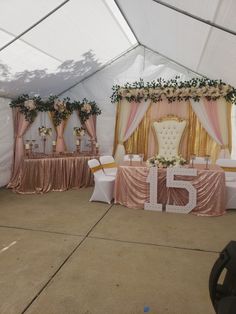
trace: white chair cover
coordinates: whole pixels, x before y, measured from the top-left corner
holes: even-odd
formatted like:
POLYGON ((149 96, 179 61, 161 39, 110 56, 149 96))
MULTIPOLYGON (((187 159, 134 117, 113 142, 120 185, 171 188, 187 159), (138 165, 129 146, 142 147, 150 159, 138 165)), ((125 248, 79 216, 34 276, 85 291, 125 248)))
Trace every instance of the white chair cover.
POLYGON ((186 121, 178 118, 179 117, 166 116, 168 117, 163 118, 158 121, 154 122, 153 125, 154 133, 155 133, 158 144, 158 155, 162 156, 166 158, 175 156, 179 155, 179 147, 183 133, 184 130, 186 126, 186 121))
POLYGON ((94 189, 93 193, 90 199, 90 201, 98 201, 105 202, 110 204, 113 198, 115 177, 113 176, 106 176, 103 171, 101 165, 97 159, 93 159, 88 161, 88 164, 94 175, 95 186, 94 189))
POLYGON ((116 166, 115 161, 113 157, 114 156, 100 156, 99 160, 103 168, 103 170, 106 175, 115 176, 116 176, 117 170, 117 164, 116 166))
POLYGON ((236 181, 236 160, 230 159, 217 159, 216 162, 216 164, 223 168, 225 172, 226 180, 227 181, 236 181))
POLYGON ((227 203, 226 208, 229 209, 236 209, 236 160, 230 159, 218 159, 216 162, 216 164, 223 168, 225 172, 226 182, 226 191, 227 203))

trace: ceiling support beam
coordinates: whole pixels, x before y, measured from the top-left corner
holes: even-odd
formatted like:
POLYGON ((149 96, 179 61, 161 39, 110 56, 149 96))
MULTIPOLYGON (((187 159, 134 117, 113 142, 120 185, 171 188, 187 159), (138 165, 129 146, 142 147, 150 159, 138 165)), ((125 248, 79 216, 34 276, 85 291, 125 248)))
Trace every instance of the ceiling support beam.
POLYGON ((1 51, 6 48, 20 38, 27 33, 36 26, 46 19, 51 15, 56 12, 56 11, 62 7, 71 0, 66 0, 63 2, 58 6, 51 11, 42 18, 28 28, 24 31, 18 35, 10 41, 0 48, 0 52, 1 51))
POLYGON ((228 33, 235 36, 236 35, 236 31, 234 31, 220 25, 192 14, 188 12, 171 5, 160 0, 151 0, 154 2, 158 4, 168 8, 182 14, 199 21, 212 27, 216 28, 220 30, 228 33))
POLYGON ((135 32, 128 19, 121 7, 118 3, 118 2, 119 1, 115 0, 114 1, 116 4, 120 12, 128 25, 134 36, 138 44, 140 44, 140 42, 138 38, 136 33, 135 32))

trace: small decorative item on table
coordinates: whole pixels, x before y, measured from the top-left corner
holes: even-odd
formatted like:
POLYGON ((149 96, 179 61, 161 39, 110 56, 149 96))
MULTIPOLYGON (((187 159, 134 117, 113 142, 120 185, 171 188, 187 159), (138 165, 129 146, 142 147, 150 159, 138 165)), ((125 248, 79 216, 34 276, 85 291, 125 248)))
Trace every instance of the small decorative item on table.
POLYGON ((140 153, 142 154, 139 154, 140 159, 140 163, 142 166, 144 158, 144 154, 140 153))
POLYGON ((85 134, 85 129, 82 127, 74 127, 73 131, 73 135, 76 136, 77 140, 76 138, 76 152, 79 153, 81 152, 81 142, 82 138, 85 134))
POLYGON ((97 157, 99 154, 99 145, 96 141, 95 149, 95 153, 97 157))
POLYGON ((25 147, 25 157, 28 158, 30 157, 30 147, 29 140, 26 140, 25 147))
POLYGON ((54 139, 52 142, 52 147, 53 153, 56 153, 56 142, 54 139))
POLYGON ((210 155, 206 155, 205 157, 206 165, 205 169, 208 170, 209 170, 209 167, 210 155))
POLYGON ((132 155, 134 154, 129 154, 129 165, 132 165, 132 161, 134 156, 132 155))
POLYGON ((52 132, 52 130, 53 129, 49 128, 42 126, 43 127, 39 127, 39 135, 41 136, 43 143, 43 152, 45 155, 46 147, 46 141, 48 136, 51 136, 52 132))
POLYGON ((190 157, 191 164, 191 168, 194 168, 194 162, 196 158, 196 155, 194 154, 193 153, 190 157))

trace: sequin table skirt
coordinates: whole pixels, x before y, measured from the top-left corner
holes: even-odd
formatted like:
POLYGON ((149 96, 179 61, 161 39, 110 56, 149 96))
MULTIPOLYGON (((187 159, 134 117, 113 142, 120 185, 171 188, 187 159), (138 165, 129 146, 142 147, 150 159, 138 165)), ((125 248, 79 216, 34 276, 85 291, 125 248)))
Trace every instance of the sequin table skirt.
POLYGON ((64 191, 73 188, 78 188, 92 186, 93 184, 93 176, 88 166, 88 160, 98 157, 92 156, 75 156, 67 157, 53 158, 54 157, 46 158, 31 158, 23 160, 18 174, 14 181, 9 183, 8 187, 13 189, 14 191, 22 194, 45 193, 51 191, 64 191))
MULTIPOLYGON (((226 200, 225 173, 220 167, 211 165, 209 170, 205 170, 203 165, 196 165, 197 171, 197 177, 175 176, 175 179, 190 181, 197 191, 197 205, 191 212, 192 214, 204 216, 217 216, 225 214, 226 200)), ((115 203, 121 204, 127 207, 131 208, 144 209, 144 203, 149 201, 149 184, 146 182, 149 171, 145 164, 141 165, 138 163, 131 165, 127 163, 119 166, 118 168, 115 186, 115 203)), ((158 169, 158 203, 165 204, 185 205, 188 201, 188 193, 185 189, 179 188, 166 188, 166 169, 158 169)))

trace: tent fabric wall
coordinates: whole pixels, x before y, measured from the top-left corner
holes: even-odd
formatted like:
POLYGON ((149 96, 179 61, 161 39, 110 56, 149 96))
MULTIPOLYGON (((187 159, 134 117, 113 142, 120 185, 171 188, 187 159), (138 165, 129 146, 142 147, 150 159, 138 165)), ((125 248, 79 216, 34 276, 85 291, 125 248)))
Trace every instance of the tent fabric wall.
POLYGON ((11 99, 4 98, 0 98, 0 187, 5 185, 9 182, 11 174, 11 170, 13 155, 13 138, 14 140, 13 131, 13 124, 12 111, 9 106, 10 100, 11 99))
POLYGON ((166 0, 162 1, 186 12, 202 18, 222 27, 227 28, 229 32, 210 25, 192 17, 186 15, 156 2, 152 0, 116 0, 122 11, 128 20, 141 45, 148 47, 161 54, 195 71, 212 79, 220 79, 236 87, 235 65, 236 63, 236 43, 235 39, 236 23, 234 16, 236 9, 236 1, 232 0, 199 1, 189 0, 166 0))
POLYGON ((138 80, 142 77, 145 82, 153 80, 161 77, 165 79, 169 79, 179 75, 181 80, 188 80, 195 76, 193 73, 158 55, 143 47, 139 46, 119 59, 109 66, 93 75, 60 96, 61 97, 69 97, 73 100, 77 99, 81 99, 85 97, 88 99, 95 100, 102 110, 102 114, 97 118, 97 133, 98 141, 101 146, 101 154, 112 154, 114 129, 115 125, 116 110, 116 106, 111 103, 112 86, 116 84, 122 85, 127 82, 132 82, 138 80))

